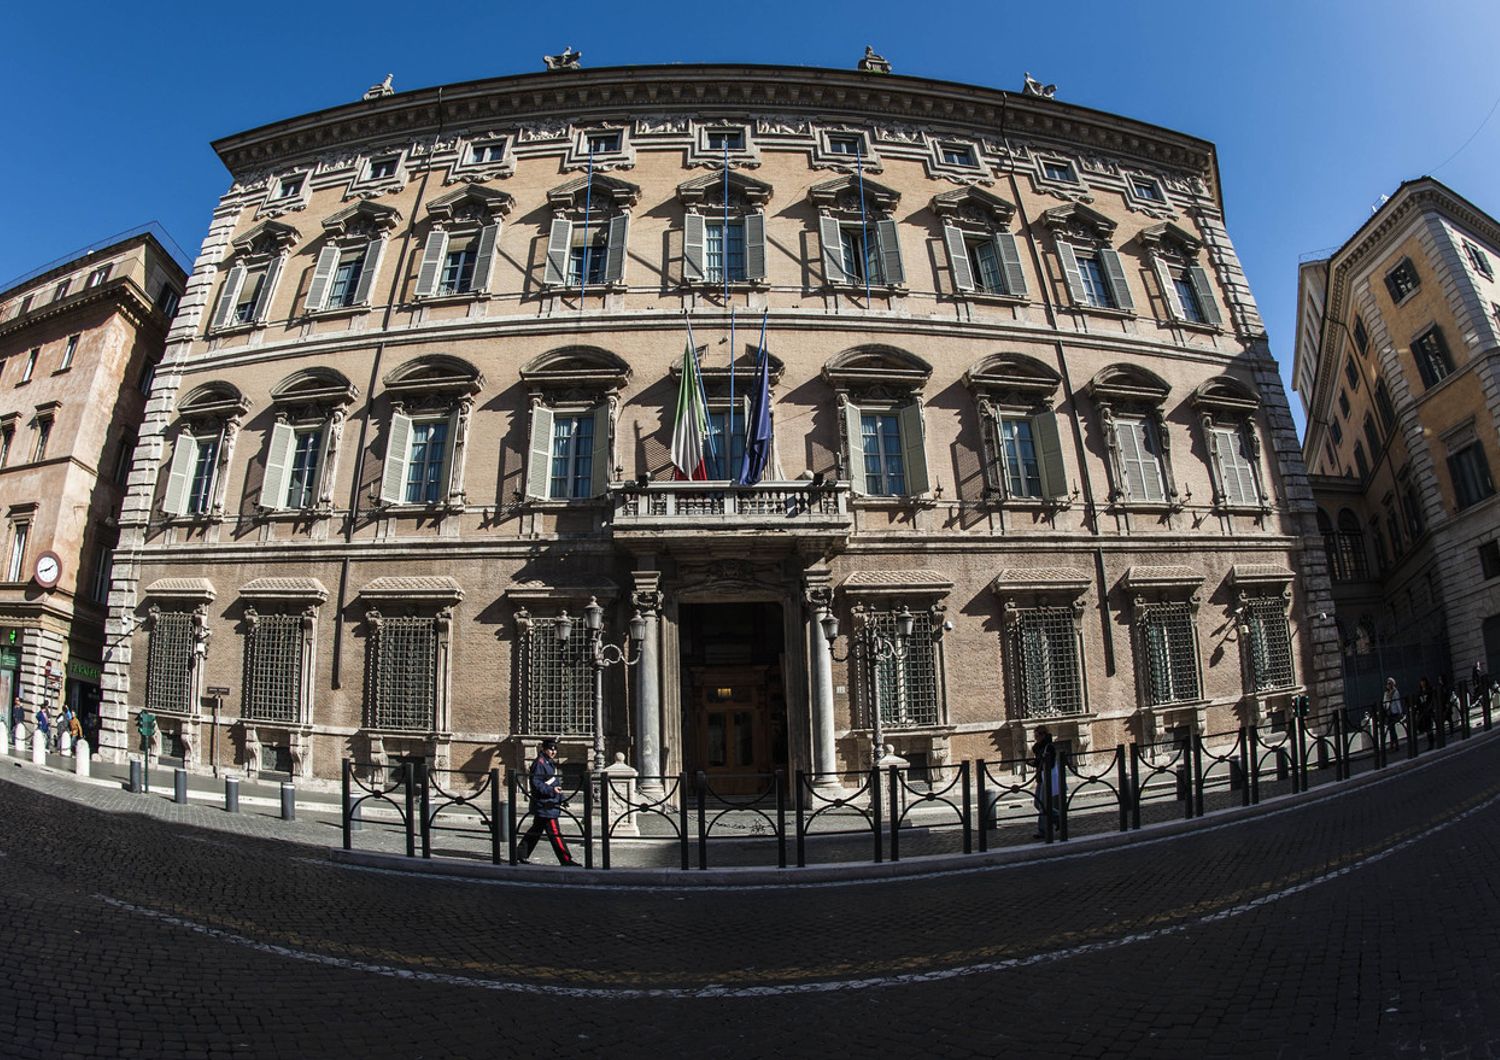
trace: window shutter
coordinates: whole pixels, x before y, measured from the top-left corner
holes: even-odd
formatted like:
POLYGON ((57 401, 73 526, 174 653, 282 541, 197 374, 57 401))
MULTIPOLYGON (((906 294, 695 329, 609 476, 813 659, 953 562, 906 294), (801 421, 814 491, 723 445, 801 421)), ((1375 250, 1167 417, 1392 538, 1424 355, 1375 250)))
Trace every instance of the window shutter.
POLYGON ((212 327, 216 329, 224 327, 229 323, 247 271, 243 264, 236 264, 229 271, 220 293, 219 300, 212 319, 212 327))
POLYGON ((163 501, 163 510, 172 515, 184 515, 187 510, 188 496, 197 450, 197 440, 192 434, 185 432, 179 434, 170 463, 165 494, 163 501))
POLYGON ((271 299, 274 293, 283 263, 282 258, 278 256, 270 260, 253 309, 252 320, 257 323, 263 322, 267 316, 271 299))
POLYGON ((825 285, 846 285, 849 281, 843 266, 843 254, 841 230, 838 221, 831 217, 819 217, 819 232, 823 255, 825 285))
POLYGON ((568 220, 559 218, 551 222, 544 268, 544 284, 550 286, 560 286, 565 284, 567 279, 572 236, 572 224, 568 220))
POLYGON ((607 403, 601 403, 593 412, 591 496, 599 496, 607 493, 611 474, 610 460, 609 413, 607 403))
POLYGON ((412 422, 409 416, 397 412, 392 414, 390 432, 387 444, 381 480, 381 501, 388 503, 400 504, 404 502, 404 493, 410 454, 412 434, 412 422))
POLYGON ((744 220, 745 252, 745 274, 747 280, 764 280, 767 274, 765 241, 765 215, 759 211, 745 215, 744 220))
POLYGON ((550 408, 537 404, 532 410, 531 434, 526 486, 526 495, 531 498, 546 499, 550 496, 550 487, 554 414, 550 408))
POLYGON ((488 292, 496 254, 496 249, 500 227, 498 223, 483 226, 479 233, 476 259, 471 288, 473 292, 488 292))
POLYGON ((295 440, 294 431, 289 424, 278 422, 273 425, 267 448, 266 468, 258 506, 265 509, 281 509, 286 507, 286 493, 295 440))
POLYGON ((605 283, 623 283, 627 244, 629 215, 621 214, 610 219, 608 226, 608 240, 604 279, 605 283))
POLYGON ((1038 413, 1031 417, 1031 427, 1041 475, 1043 496, 1049 499, 1064 498, 1067 494, 1067 484, 1057 417, 1051 410, 1038 413))
POLYGON ((1222 317, 1217 306, 1213 287, 1206 271, 1200 266, 1195 264, 1189 267, 1188 276, 1198 298, 1199 304, 1206 322, 1216 327, 1222 325, 1222 317))
POLYGON ((1015 237, 1006 231, 995 234, 994 241, 1005 278, 1006 294, 1015 297, 1026 297, 1028 292, 1015 237))
POLYGON ((905 281, 904 267, 899 244, 899 230, 896 222, 891 219, 881 219, 876 222, 875 228, 880 257, 882 274, 882 282, 888 285, 904 285, 905 281))
POLYGON ((415 294, 418 299, 435 295, 447 248, 448 234, 444 230, 433 230, 427 237, 418 276, 415 294))
POLYGON ((1159 257, 1153 256, 1153 267, 1162 291, 1162 295, 1170 320, 1179 321, 1186 319, 1185 312, 1180 299, 1169 267, 1166 262, 1159 257))
POLYGON ((1144 463, 1145 458, 1144 422, 1136 420, 1116 420, 1116 431, 1121 467, 1123 473, 1126 498, 1135 501, 1153 500, 1148 494, 1144 463))
POLYGON ((1073 246, 1065 240, 1058 240, 1057 245, 1059 257, 1063 267, 1067 286, 1074 305, 1087 306, 1089 302, 1073 246))
POLYGON ((1243 437, 1239 429, 1232 427, 1216 427, 1212 429, 1213 441, 1213 450, 1221 476, 1221 490, 1228 505, 1247 506, 1255 504, 1258 500, 1254 477, 1253 468, 1243 451, 1243 437))
POLYGON ((851 490, 854 495, 865 495, 867 491, 864 466, 862 413, 859 407, 851 403, 846 403, 844 408, 848 455, 847 473, 851 484, 851 490))
POLYGON ((384 247, 384 240, 377 238, 370 241, 367 245, 363 258, 358 286, 354 298, 354 305, 370 305, 372 298, 373 285, 377 277, 384 247))
POLYGON ((1127 285, 1121 260, 1117 252, 1110 248, 1100 248, 1098 255, 1107 277, 1118 308, 1122 310, 1130 311, 1134 309, 1133 300, 1127 285))
POLYGON ((930 489, 925 457, 925 433, 921 405, 919 399, 903 407, 899 413, 903 455, 903 462, 908 496, 924 494, 930 489))
POLYGON ((698 282, 704 280, 705 238, 705 218, 699 214, 690 213, 685 216, 683 263, 683 277, 685 282, 698 282))
POLYGON ((972 268, 970 264, 963 232, 953 225, 944 224, 943 229, 944 239, 949 259, 953 282, 957 291, 974 291, 975 285, 972 268))
POLYGON ((1209 466, 1215 493, 1225 501, 1229 501, 1227 477, 1221 443, 1221 428, 1210 426, 1208 430, 1209 466))
POLYGON ((324 309, 333 277, 341 259, 341 248, 331 244, 321 249, 316 262, 305 305, 305 312, 313 313, 324 309))

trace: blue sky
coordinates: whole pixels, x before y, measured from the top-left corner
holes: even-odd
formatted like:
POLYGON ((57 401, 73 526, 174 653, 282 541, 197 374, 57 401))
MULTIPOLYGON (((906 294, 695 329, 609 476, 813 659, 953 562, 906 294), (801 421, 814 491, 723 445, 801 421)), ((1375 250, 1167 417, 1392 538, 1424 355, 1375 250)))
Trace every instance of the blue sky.
POLYGON ((1494 62, 1500 3, 1392 0, 1206 0, 1124 4, 1078 0, 1068 5, 922 3, 792 4, 772 0, 757 4, 674 4, 298 5, 291 9, 205 4, 25 4, 6 13, 7 58, 0 66, 0 96, 11 151, 0 173, 0 283, 103 237, 155 219, 193 256, 228 177, 208 144, 219 136, 354 99, 390 71, 399 90, 540 69, 540 55, 573 45, 591 66, 726 60, 851 68, 868 42, 893 61, 896 71, 1016 90, 1025 71, 1059 86, 1059 98, 1198 135, 1217 144, 1229 222, 1287 377, 1293 352, 1298 259, 1340 245, 1402 179, 1433 174, 1492 214, 1500 214, 1494 175, 1500 171, 1500 67, 1494 62))

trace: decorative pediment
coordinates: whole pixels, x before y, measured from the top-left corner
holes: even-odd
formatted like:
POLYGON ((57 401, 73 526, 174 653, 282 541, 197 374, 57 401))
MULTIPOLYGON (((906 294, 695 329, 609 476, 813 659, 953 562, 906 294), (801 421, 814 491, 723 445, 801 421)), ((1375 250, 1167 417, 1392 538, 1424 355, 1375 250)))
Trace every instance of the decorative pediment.
POLYGON ((293 602, 322 603, 328 599, 329 591, 316 577, 266 577, 253 580, 240 588, 239 596, 251 600, 263 600, 293 602))
POLYGON ((1094 376, 1086 388, 1091 398, 1099 402, 1142 403, 1159 407, 1164 402, 1170 392, 1170 385, 1158 376, 1141 366, 1123 363, 1106 367, 1094 376))
POLYGON ((462 600, 465 591, 456 579, 445 576, 391 576, 377 578, 363 586, 359 592, 360 596, 372 602, 422 603, 452 605, 462 600))
POLYGON ((619 390, 627 383, 631 375, 631 367, 616 354, 598 347, 588 346, 571 346, 550 351, 535 358, 520 369, 519 373, 523 381, 534 388, 575 388, 619 390))
POLYGON ((592 178, 592 188, 590 192, 588 177, 579 177, 547 192, 548 203, 556 209, 584 208, 584 196, 591 197, 593 207, 597 209, 606 204, 612 204, 620 211, 632 206, 639 200, 640 186, 606 174, 595 173, 592 178))
POLYGON ((445 392, 475 394, 483 387, 484 380, 481 372, 467 361, 450 355, 436 354, 415 358, 404 363, 388 374, 382 381, 386 390, 395 393, 428 393, 445 392))
POLYGON ((1012 596, 1017 593, 1027 592, 1075 597, 1087 591, 1092 582, 1092 574, 1087 568, 1003 568, 991 582, 992 591, 1003 596, 1012 596))
POLYGON ((1192 589, 1201 585, 1205 577, 1193 568, 1179 565, 1163 565, 1157 566, 1135 565, 1128 569, 1122 581, 1123 585, 1127 590, 1136 591, 1152 589, 1192 589))
POLYGON ((168 599, 206 603, 212 602, 216 594, 213 583, 205 578, 162 578, 146 586, 143 592, 145 596, 152 598, 168 599))
POLYGON ((1049 397, 1054 394, 1061 383, 1061 377, 1057 371, 1041 361, 1026 355, 1014 353, 1001 353, 986 357, 967 371, 963 378, 965 386, 975 393, 1015 393, 1038 399, 1049 397))
MULTIPOLYGON (((722 206, 724 201, 725 175, 721 172, 708 174, 680 183, 677 188, 677 198, 684 206, 695 207, 716 204, 722 206)), ((737 171, 731 171, 728 176, 729 196, 732 205, 737 199, 749 206, 759 207, 769 203, 773 190, 770 184, 737 171)))
POLYGON ((843 211, 858 214, 861 208, 861 189, 866 212, 888 213, 894 210, 899 203, 901 193, 869 179, 860 180, 854 176, 845 176, 814 185, 808 190, 808 201, 821 210, 843 211))
POLYGON ((824 378, 837 389, 861 385, 896 384, 920 391, 932 374, 932 366, 916 355, 895 347, 869 344, 840 353, 828 362, 823 369, 824 378))
POLYGON ((840 587, 849 596, 943 597, 955 587, 953 581, 939 572, 928 569, 898 570, 858 570, 845 578, 840 587))
POLYGON ((1248 413, 1256 411, 1260 405, 1260 399, 1257 393, 1246 384, 1229 376, 1220 375, 1209 379, 1196 388, 1190 399, 1194 407, 1204 411, 1228 413, 1248 413))
POLYGON ((400 212, 394 208, 365 200, 361 200, 325 218, 322 223, 324 230, 335 236, 354 235, 367 235, 372 237, 395 228, 401 217, 400 212))
POLYGON ((1056 231, 1081 230, 1100 239, 1109 239, 1117 227, 1116 222, 1083 204, 1075 202, 1052 208, 1043 212, 1040 219, 1043 225, 1056 231))
MULTIPOLYGON (((715 397, 727 394, 730 375, 729 367, 723 364, 705 365, 707 347, 699 347, 697 351, 700 364, 700 373, 706 393, 715 397)), ((736 392, 746 396, 756 377, 759 353, 757 345, 747 343, 735 363, 736 392)), ((773 386, 779 383, 784 371, 784 362, 768 351, 767 356, 769 381, 773 386)), ((669 369, 674 385, 681 373, 681 361, 677 359, 669 369)))
POLYGON ((451 223, 471 222, 481 224, 491 223, 495 219, 509 214, 514 205, 514 197, 505 192, 480 186, 467 186, 442 195, 430 202, 427 207, 428 213, 435 219, 451 223))
POLYGON ((300 404, 350 404, 358 397, 358 388, 341 373, 334 369, 322 367, 301 370, 285 378, 270 391, 273 403, 281 405, 300 404))
POLYGON ((272 254, 293 247, 300 237, 299 231, 291 226, 272 220, 267 220, 256 225, 232 242, 235 254, 272 254))
POLYGON ((1277 564, 1236 564, 1231 568, 1230 577, 1231 584, 1237 587, 1277 586, 1288 586, 1294 579, 1295 575, 1291 570, 1277 564))
POLYGON ((949 219, 1001 226, 1007 225, 1015 210, 1014 205, 1006 200, 976 187, 967 187, 933 196, 930 205, 934 213, 949 219))
POLYGON ((1178 226, 1169 222, 1164 222, 1142 230, 1137 237, 1141 243, 1149 247, 1165 249, 1170 252, 1190 257, 1196 254, 1202 245, 1199 239, 1178 226))
POLYGON ((187 393, 179 403, 178 408, 179 414, 185 418, 206 418, 210 417, 237 418, 247 413, 252 403, 237 387, 226 381, 213 381, 199 385, 187 393))

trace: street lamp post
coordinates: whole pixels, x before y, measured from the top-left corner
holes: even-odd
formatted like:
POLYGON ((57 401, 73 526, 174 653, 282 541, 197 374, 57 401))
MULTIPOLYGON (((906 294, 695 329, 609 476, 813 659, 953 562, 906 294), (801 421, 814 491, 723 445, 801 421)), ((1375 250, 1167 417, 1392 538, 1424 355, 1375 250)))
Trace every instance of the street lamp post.
MULTIPOLYGON (((899 664, 907 658, 915 618, 904 603, 896 614, 896 634, 894 639, 881 634, 872 623, 867 623, 860 632, 863 642, 873 709, 872 728, 872 763, 878 766, 884 755, 884 735, 878 670, 881 663, 895 660, 899 664)), ((834 652, 834 645, 839 632, 837 619, 830 610, 820 621, 824 637, 828 641, 830 652, 840 662, 847 660, 847 655, 840 660, 834 652)))
MULTIPOLYGON (((628 623, 629 647, 604 642, 604 609, 593 596, 583 611, 585 631, 588 637, 589 660, 594 673, 594 726, 593 767, 595 772, 602 771, 605 765, 604 711, 603 704, 603 674, 608 667, 615 665, 633 666, 640 662, 640 648, 645 636, 646 621, 637 609, 628 623)), ((571 637, 574 621, 564 609, 560 614, 555 625, 556 636, 560 644, 566 644, 571 637)))

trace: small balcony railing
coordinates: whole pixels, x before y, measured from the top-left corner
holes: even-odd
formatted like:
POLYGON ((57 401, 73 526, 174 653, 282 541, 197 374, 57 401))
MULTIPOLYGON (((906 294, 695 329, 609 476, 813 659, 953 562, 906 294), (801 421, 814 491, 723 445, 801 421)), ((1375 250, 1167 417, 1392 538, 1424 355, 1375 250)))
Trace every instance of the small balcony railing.
POLYGON ((768 482, 750 486, 705 482, 652 481, 642 484, 620 484, 615 487, 614 529, 617 533, 635 530, 655 532, 721 530, 729 533, 783 531, 793 534, 832 534, 846 537, 853 523, 848 504, 848 483, 768 482))

